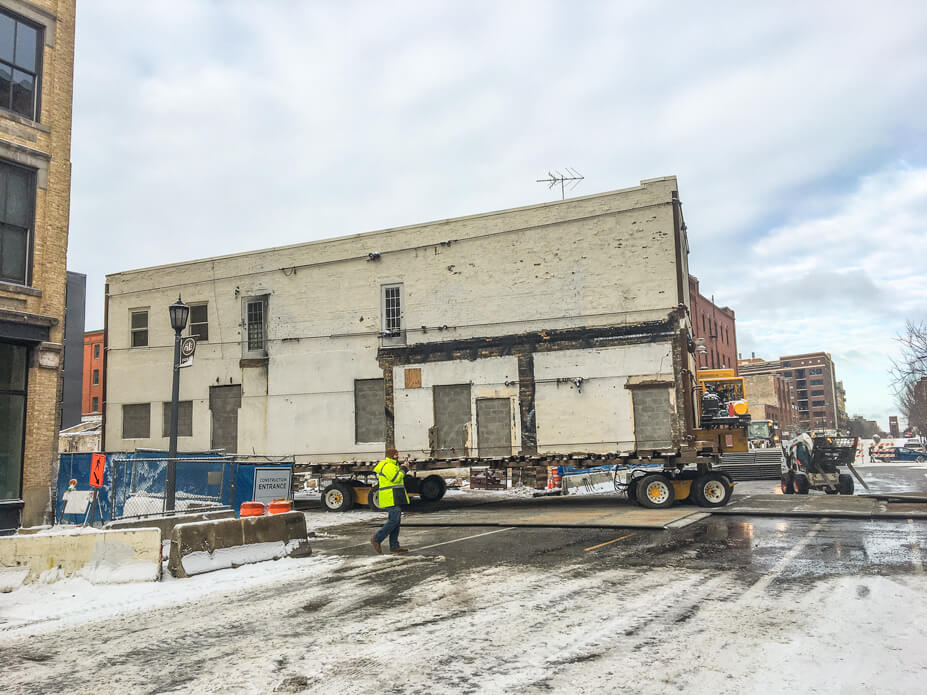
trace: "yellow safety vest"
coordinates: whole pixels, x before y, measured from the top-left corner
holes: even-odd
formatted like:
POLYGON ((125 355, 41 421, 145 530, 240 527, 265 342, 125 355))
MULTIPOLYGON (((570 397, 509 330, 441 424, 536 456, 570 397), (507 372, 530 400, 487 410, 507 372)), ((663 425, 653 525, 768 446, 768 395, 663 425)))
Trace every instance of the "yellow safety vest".
POLYGON ((395 460, 390 458, 385 458, 375 466, 374 471, 378 476, 378 498, 379 506, 385 508, 400 505, 407 505, 409 501, 404 485, 404 473, 395 460))

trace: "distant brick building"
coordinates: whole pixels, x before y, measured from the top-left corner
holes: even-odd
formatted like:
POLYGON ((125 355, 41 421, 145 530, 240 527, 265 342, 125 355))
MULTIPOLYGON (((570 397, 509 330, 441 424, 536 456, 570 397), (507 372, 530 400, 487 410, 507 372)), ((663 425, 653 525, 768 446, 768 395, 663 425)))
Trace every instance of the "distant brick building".
POLYGON ((82 405, 81 410, 83 416, 100 415, 103 398, 103 382, 104 378, 103 365, 103 355, 104 331, 100 330, 84 333, 84 343, 82 391, 82 405))
POLYGON ((745 393, 748 399, 752 418, 756 420, 772 420, 777 423, 782 431, 791 433, 797 429, 798 423, 798 413, 795 398, 795 392, 791 380, 780 374, 759 374, 745 375, 742 369, 741 373, 744 378, 745 393))
POLYGON ((738 370, 737 356, 735 314, 729 307, 719 307, 699 292, 699 279, 689 274, 689 293, 694 337, 703 338, 707 353, 697 356, 699 369, 713 369, 724 368, 738 370))
POLYGON ((0 77, 0 124, 0 346, 0 533, 9 532, 20 524, 36 525, 50 520, 52 475, 57 458, 66 290, 66 267, 71 169, 70 154, 75 22, 75 0, 0 0, 0 77))
POLYGON ((798 416, 798 427, 802 430, 835 430, 839 427, 837 388, 834 365, 830 355, 824 352, 817 352, 796 355, 784 356, 774 362, 754 359, 740 361, 739 366, 741 376, 768 374, 777 374, 789 379, 794 390, 798 416))

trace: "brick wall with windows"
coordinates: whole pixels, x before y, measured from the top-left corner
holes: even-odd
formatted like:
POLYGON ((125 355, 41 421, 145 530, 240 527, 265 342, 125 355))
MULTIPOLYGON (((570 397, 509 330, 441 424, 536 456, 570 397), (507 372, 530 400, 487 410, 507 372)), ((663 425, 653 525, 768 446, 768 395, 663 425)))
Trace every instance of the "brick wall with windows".
POLYGON ((722 368, 733 369, 737 374, 737 353, 735 315, 734 311, 728 307, 719 307, 699 292, 699 280, 690 274, 689 279, 690 313, 695 338, 703 338, 707 353, 702 355, 697 355, 697 364, 699 369, 718 369, 722 368))
POLYGON ((22 522, 31 526, 51 519, 51 478, 57 450, 60 378, 66 290, 66 268, 71 164, 70 160, 75 0, 0 0, 0 177, 6 186, 0 206, 0 345, 26 345, 25 377, 27 383, 23 411, 12 417, 0 406, 0 442, 22 441, 21 447, 0 457, 0 477, 17 480, 16 488, 0 493, 0 528, 9 521, 11 509, 22 522))
POLYGON ((103 354, 104 332, 101 330, 84 333, 83 375, 82 382, 82 416, 101 415, 100 405, 102 401, 103 389, 103 354))

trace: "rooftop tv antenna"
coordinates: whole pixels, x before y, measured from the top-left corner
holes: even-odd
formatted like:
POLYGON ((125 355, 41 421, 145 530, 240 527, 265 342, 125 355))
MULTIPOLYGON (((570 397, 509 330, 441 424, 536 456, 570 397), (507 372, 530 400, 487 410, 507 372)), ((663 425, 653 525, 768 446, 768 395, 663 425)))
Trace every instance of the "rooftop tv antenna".
POLYGON ((561 187, 562 199, 565 199, 565 191, 574 189, 584 177, 572 168, 568 167, 566 169, 567 174, 563 174, 558 169, 553 172, 548 171, 548 178, 535 180, 535 181, 549 184, 548 188, 551 189, 559 183, 561 187))

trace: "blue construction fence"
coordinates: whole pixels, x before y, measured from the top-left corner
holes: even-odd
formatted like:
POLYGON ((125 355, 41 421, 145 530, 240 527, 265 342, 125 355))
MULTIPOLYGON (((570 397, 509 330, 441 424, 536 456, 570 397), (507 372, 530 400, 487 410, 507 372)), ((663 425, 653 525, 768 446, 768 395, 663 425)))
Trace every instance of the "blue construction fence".
MULTIPOLYGON (((293 462, 244 461, 212 452, 201 453, 181 453, 177 454, 175 508, 179 511, 192 507, 231 507, 238 516, 242 502, 254 500, 266 501, 283 498, 292 499, 293 462)), ((95 513, 97 520, 105 521, 162 513, 168 453, 156 451, 106 453, 103 484, 98 494, 99 508, 95 513)), ((65 496, 71 480, 76 481, 75 490, 90 490, 89 481, 92 453, 69 453, 60 455, 57 488, 55 516, 59 523, 82 523, 85 514, 64 514, 65 496)))

